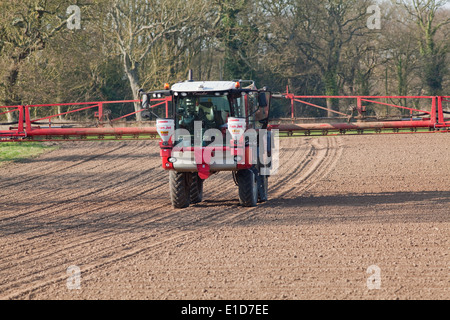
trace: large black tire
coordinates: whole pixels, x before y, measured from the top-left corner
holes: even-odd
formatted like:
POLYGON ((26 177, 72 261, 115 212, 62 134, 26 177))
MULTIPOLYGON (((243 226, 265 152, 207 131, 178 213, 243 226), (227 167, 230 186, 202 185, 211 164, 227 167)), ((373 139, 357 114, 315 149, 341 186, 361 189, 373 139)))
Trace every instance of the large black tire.
POLYGON ((203 200, 203 184, 204 180, 199 177, 197 173, 193 173, 192 176, 192 181, 190 187, 190 201, 192 204, 199 203, 203 200))
POLYGON ((190 177, 190 173, 177 172, 172 170, 169 173, 169 185, 171 201, 173 207, 179 209, 188 207, 190 204, 190 183, 192 179, 190 177))
POLYGON ((258 188, 255 175, 253 171, 249 169, 245 169, 243 170, 239 170, 236 175, 238 183, 239 193, 239 200, 241 205, 245 207, 256 207, 258 200, 258 188))
POLYGON ((266 175, 260 175, 260 180, 259 178, 261 185, 259 190, 259 194, 258 201, 261 202, 266 202, 268 199, 268 176, 266 175))

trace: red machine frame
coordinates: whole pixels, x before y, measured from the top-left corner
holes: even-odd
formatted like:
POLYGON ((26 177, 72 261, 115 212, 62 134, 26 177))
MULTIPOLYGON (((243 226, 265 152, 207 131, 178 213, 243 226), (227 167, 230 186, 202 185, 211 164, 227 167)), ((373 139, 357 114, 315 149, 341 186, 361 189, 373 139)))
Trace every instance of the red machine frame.
MULTIPOLYGON (((270 124, 268 129, 274 129, 291 134, 295 132, 301 132, 308 135, 314 132, 325 135, 334 132, 343 134, 354 131, 358 134, 363 134, 365 130, 374 130, 377 134, 383 130, 390 129, 389 133, 397 133, 402 129, 409 129, 413 132, 420 128, 428 128, 428 132, 448 132, 450 127, 450 118, 446 118, 444 109, 443 102, 450 102, 450 96, 298 96, 288 92, 280 96, 291 101, 291 123, 270 124), (356 110, 361 117, 365 110, 364 103, 369 103, 402 109, 410 111, 411 116, 409 120, 369 121, 358 121, 350 122, 350 116, 341 112, 329 109, 304 100, 311 99, 330 99, 356 99, 356 110), (348 118, 348 122, 326 123, 295 123, 294 104, 296 102, 309 106, 329 111, 348 118), (379 99, 419 99, 430 100, 431 104, 430 110, 422 110, 398 105, 379 101, 379 99), (418 112, 425 115, 429 115, 418 120, 413 118, 413 112, 418 112)), ((45 140, 54 140, 58 136, 66 140, 70 137, 76 137, 83 140, 88 136, 103 138, 107 135, 121 140, 123 136, 130 136, 134 139, 146 134, 151 138, 156 138, 157 132, 155 127, 113 127, 112 123, 144 111, 144 109, 133 112, 109 121, 110 126, 106 126, 104 109, 104 105, 123 103, 138 103, 138 100, 124 100, 122 101, 109 101, 74 103, 32 105, 8 106, 1 106, 0 115, 12 112, 18 112, 17 128, 9 128, 9 130, 0 130, 0 141, 11 141, 32 140, 39 137, 40 141, 45 140), (86 128, 77 127, 69 128, 58 128, 52 127, 51 120, 56 117, 89 109, 97 109, 94 116, 98 119, 96 127, 86 128), (30 109, 34 108, 55 107, 79 106, 80 108, 36 119, 32 119, 30 115, 30 109), (43 128, 35 123, 45 120, 49 121, 48 127, 43 128)), ((166 118, 169 114, 169 103, 172 97, 164 97, 150 100, 152 108, 165 105, 166 118)))
MULTIPOLYGON (((107 136, 113 136, 118 138, 124 135, 138 136, 144 134, 153 135, 157 135, 156 128, 152 127, 105 127, 105 121, 104 106, 110 104, 139 103, 139 100, 123 100, 119 101, 109 101, 93 102, 73 103, 33 105, 0 107, 0 110, 5 109, 9 110, 0 113, 0 115, 18 111, 18 117, 17 128, 11 128, 8 130, 0 130, 0 139, 15 139, 26 138, 31 140, 35 137, 47 137, 52 140, 50 137, 59 136, 65 137, 74 136, 83 139, 88 136, 97 136, 101 139, 107 136), (81 128, 77 127, 71 128, 52 128, 51 119, 64 115, 81 111, 96 108, 95 116, 97 119, 97 127, 93 128, 81 128), (30 108, 57 107, 69 107, 72 106, 83 106, 76 109, 36 119, 31 119, 30 112, 30 108), (48 128, 41 128, 41 126, 34 125, 35 123, 44 120, 49 120, 48 128)), ((166 116, 168 115, 168 105, 170 101, 170 98, 152 99, 151 102, 156 103, 150 106, 153 108, 165 104, 166 116)), ((143 109, 108 121, 111 124, 116 121, 120 120, 144 111, 143 109)))
POLYGON ((430 132, 444 131, 448 132, 450 125, 450 118, 444 117, 444 109, 443 102, 450 102, 450 96, 297 96, 287 91, 282 97, 290 100, 291 108, 291 120, 295 123, 295 102, 316 108, 329 111, 336 114, 347 118, 348 122, 326 123, 300 123, 274 124, 270 125, 272 129, 278 129, 282 132, 287 132, 291 134, 294 132, 302 132, 308 135, 315 130, 327 135, 330 131, 338 131, 341 135, 353 130, 360 135, 366 130, 375 130, 376 134, 386 129, 392 129, 392 133, 398 133, 400 129, 409 129, 413 132, 420 128, 428 128, 430 132), (351 99, 356 100, 356 108, 359 118, 364 119, 365 106, 362 103, 369 103, 402 109, 410 111, 410 120, 366 121, 349 122, 352 116, 344 113, 327 108, 305 101, 307 99, 351 99), (413 99, 430 100, 431 104, 430 111, 417 109, 379 101, 379 99, 413 99), (430 115, 425 117, 420 120, 413 119, 413 112, 430 115))

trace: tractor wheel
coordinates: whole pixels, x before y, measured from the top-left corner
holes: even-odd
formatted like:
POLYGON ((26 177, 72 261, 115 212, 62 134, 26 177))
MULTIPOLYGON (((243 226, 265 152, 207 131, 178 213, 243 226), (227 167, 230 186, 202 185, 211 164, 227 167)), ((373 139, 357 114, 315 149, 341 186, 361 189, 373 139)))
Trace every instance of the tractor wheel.
POLYGON ((260 179, 261 187, 259 194, 258 201, 261 202, 266 202, 268 199, 268 176, 266 175, 260 175, 260 179))
POLYGON ((193 173, 192 176, 192 181, 190 187, 190 201, 192 204, 199 203, 203 200, 203 186, 204 180, 199 177, 197 173, 193 173))
POLYGON ((241 205, 245 207, 253 207, 257 205, 258 197, 258 186, 256 181, 256 177, 253 171, 249 169, 246 169, 237 171, 237 177, 239 193, 239 200, 241 205))
POLYGON ((190 173, 178 172, 171 170, 169 173, 169 184, 171 201, 174 208, 185 208, 189 206, 190 202, 190 193, 189 189, 190 185, 190 173))

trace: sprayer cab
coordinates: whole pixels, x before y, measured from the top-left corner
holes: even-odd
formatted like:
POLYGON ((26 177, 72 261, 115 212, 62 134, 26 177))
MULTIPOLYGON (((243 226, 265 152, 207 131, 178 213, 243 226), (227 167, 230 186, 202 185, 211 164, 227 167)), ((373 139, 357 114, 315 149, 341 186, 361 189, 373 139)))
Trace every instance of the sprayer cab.
MULTIPOLYGON (((170 89, 160 90, 142 94, 142 107, 148 109, 150 98, 161 98, 168 97, 171 101, 171 108, 170 117, 163 119, 157 119, 156 127, 161 138, 160 147, 160 153, 165 171, 170 169, 171 184, 180 186, 178 179, 184 179, 182 185, 186 185, 188 189, 196 189, 195 194, 199 193, 197 189, 202 188, 202 182, 212 174, 222 171, 232 172, 236 182, 241 171, 246 170, 257 175, 260 166, 258 162, 258 153, 261 149, 257 137, 260 131, 268 129, 271 93, 265 88, 258 90, 253 81, 248 80, 230 81, 187 81, 174 84, 170 89), (245 134, 251 131, 255 139, 251 139, 245 134)), ((189 191, 179 191, 176 195, 172 187, 172 204, 176 207, 185 207, 187 202, 185 193, 189 191)), ((190 203, 198 202, 198 198, 189 200, 190 203)), ((255 201, 250 201, 251 205, 256 205, 255 201)))
POLYGON ((172 97, 172 117, 176 122, 176 127, 186 129, 192 132, 192 127, 193 121, 202 121, 202 128, 207 129, 213 128, 220 129, 227 127, 227 117, 242 118, 246 120, 247 128, 251 128, 258 129, 267 127, 269 119, 269 102, 271 94, 265 87, 259 91, 251 80, 240 80, 238 81, 188 81, 175 84, 169 90, 167 83, 165 90, 154 91, 147 93, 141 92, 142 109, 149 109, 149 102, 151 98, 161 98, 172 97))

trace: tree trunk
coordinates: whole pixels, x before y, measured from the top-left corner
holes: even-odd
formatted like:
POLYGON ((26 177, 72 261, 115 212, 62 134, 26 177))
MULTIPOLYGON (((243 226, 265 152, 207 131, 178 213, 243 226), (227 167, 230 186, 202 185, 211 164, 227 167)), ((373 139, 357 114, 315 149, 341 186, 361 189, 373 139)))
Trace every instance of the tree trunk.
MULTIPOLYGON (((136 62, 133 66, 129 57, 127 54, 124 54, 124 68, 130 85, 131 91, 132 89, 133 100, 138 100, 140 99, 139 94, 140 86, 138 74, 137 70, 138 66, 136 62)), ((135 102, 137 103, 134 103, 134 108, 135 112, 139 111, 141 108, 141 106, 139 102, 135 102)), ((142 118, 141 113, 136 113, 136 120, 141 122, 142 118)))
MULTIPOLYGON (((10 69, 6 78, 5 89, 4 95, 3 102, 5 106, 10 106, 19 105, 20 103, 15 93, 15 89, 19 73, 19 63, 14 61, 10 69)), ((6 113, 7 121, 9 123, 15 122, 16 120, 14 113, 10 112, 11 113, 6 113)), ((8 108, 7 111, 12 110, 8 108)))
MULTIPOLYGON (((325 87, 326 95, 329 96, 337 96, 339 92, 336 77, 337 79, 337 72, 333 72, 333 70, 330 70, 326 72, 324 81, 325 83, 325 87)), ((331 111, 332 110, 338 111, 339 109, 339 103, 337 99, 328 98, 327 101, 327 108, 331 110, 327 110, 327 117, 336 117, 337 114, 331 111)))

